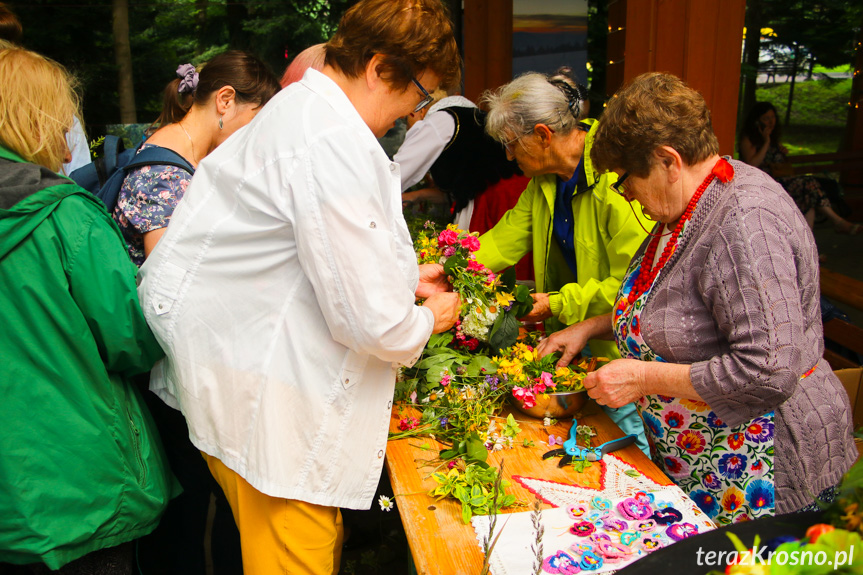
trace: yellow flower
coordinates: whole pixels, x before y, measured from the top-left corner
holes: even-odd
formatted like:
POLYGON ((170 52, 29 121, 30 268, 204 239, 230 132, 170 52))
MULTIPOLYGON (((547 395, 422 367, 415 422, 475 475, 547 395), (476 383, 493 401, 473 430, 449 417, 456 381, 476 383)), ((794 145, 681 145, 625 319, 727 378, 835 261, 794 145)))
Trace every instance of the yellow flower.
POLYGON ((497 304, 502 307, 507 307, 510 303, 514 301, 514 297, 511 294, 503 292, 497 292, 495 295, 497 304))

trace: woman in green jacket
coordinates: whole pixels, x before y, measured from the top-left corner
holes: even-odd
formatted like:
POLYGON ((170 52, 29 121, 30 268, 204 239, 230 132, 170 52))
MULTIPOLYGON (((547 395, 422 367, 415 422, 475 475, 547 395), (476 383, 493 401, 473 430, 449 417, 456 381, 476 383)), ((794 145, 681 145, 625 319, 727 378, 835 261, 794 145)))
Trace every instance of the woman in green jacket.
POLYGON ((145 322, 136 294, 136 268, 130 261, 119 230, 99 200, 57 172, 68 153, 64 137, 79 109, 71 78, 60 65, 25 49, 0 44, 0 306, 3 328, 0 332, 0 422, 0 562, 37 565, 32 570, 63 568, 60 573, 132 573, 133 540, 154 529, 175 487, 152 423, 130 376, 148 371, 163 354, 145 322))
MULTIPOLYGON (((617 176, 613 173, 597 173, 590 160, 589 152, 598 123, 594 120, 580 120, 585 103, 584 88, 578 85, 569 69, 563 68, 552 76, 535 73, 525 74, 483 98, 489 109, 486 124, 487 133, 505 146, 509 158, 516 160, 523 173, 532 178, 515 207, 508 211, 496 226, 480 238, 481 248, 476 254, 478 260, 496 272, 511 265, 532 250, 537 292, 534 296, 534 310, 524 320, 545 323, 546 331, 551 332, 611 311, 624 274, 632 257, 646 236, 645 228, 638 220, 642 217, 612 188, 617 176)), ((607 412, 624 432, 638 434, 638 446, 648 455, 648 448, 641 420, 633 403, 614 410, 606 407, 607 412)), ((591 340, 588 348, 593 356, 620 357, 614 342, 591 340)), ((564 353, 559 363, 566 366, 573 358, 564 353)))

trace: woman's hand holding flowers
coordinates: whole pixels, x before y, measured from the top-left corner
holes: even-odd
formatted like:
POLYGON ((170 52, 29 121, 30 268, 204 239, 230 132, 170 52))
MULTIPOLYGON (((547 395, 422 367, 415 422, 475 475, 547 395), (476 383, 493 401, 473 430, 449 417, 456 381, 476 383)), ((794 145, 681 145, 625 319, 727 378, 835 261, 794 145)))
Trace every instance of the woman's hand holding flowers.
POLYGON ((531 296, 533 300, 533 308, 528 314, 522 317, 518 318, 521 321, 529 323, 536 323, 552 317, 549 302, 549 294, 545 293, 533 293, 531 296))
POLYGON ((645 362, 633 359, 616 359, 586 376, 583 383, 588 395, 598 403, 613 408, 617 408, 637 400, 646 394, 645 385, 645 362))
POLYGON ((422 305, 432 310, 434 316, 434 320, 433 334, 442 333, 452 328, 459 317, 459 313, 461 305, 461 300, 458 294, 454 292, 438 292, 430 295, 422 305))
POLYGON ((596 339, 609 340, 613 339, 613 334, 610 313, 599 316, 594 316, 552 334, 538 344, 537 351, 540 357, 559 351, 563 354, 556 367, 564 367, 570 364, 575 357, 581 352, 590 339, 596 339))
POLYGON ((440 264, 420 264, 419 269, 420 275, 418 284, 415 295, 419 299, 427 298, 436 293, 452 291, 452 287, 442 265, 440 264))

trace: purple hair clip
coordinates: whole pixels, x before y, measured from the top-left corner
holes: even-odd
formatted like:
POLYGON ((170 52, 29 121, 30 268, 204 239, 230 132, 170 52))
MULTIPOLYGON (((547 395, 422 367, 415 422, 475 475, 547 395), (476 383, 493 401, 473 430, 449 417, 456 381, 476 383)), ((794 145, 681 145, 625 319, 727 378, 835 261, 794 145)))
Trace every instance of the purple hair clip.
POLYGON ((194 66, 189 63, 182 64, 177 68, 176 73, 181 80, 178 87, 178 93, 182 94, 194 92, 198 84, 199 79, 199 75, 194 66))

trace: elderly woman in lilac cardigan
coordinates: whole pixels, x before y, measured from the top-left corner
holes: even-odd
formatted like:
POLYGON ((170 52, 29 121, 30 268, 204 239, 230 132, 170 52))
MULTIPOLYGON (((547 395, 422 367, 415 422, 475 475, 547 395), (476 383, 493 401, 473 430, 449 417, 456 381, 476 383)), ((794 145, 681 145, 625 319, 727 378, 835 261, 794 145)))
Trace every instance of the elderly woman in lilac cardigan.
POLYGON ((844 389, 823 358, 823 337, 819 309, 817 253, 812 234, 792 200, 774 180, 744 163, 721 158, 703 97, 672 75, 653 73, 640 76, 610 100, 591 152, 595 166, 618 173, 617 191, 630 200, 636 199, 656 225, 631 263, 612 314, 593 318, 552 335, 539 346, 541 354, 562 350, 564 364, 591 338, 613 335, 623 356, 585 378, 585 388, 598 403, 614 407, 637 401, 658 464, 710 517, 722 524, 808 509, 818 498, 830 501, 842 476, 858 456, 851 435, 851 413, 844 389))

